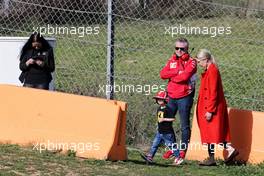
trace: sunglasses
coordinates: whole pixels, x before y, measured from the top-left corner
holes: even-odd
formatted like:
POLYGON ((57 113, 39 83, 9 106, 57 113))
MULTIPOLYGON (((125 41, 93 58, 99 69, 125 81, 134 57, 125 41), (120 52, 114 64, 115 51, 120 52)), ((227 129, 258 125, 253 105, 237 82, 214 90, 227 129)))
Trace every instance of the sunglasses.
POLYGON ((185 48, 177 47, 175 47, 175 50, 179 50, 183 51, 187 50, 185 48))

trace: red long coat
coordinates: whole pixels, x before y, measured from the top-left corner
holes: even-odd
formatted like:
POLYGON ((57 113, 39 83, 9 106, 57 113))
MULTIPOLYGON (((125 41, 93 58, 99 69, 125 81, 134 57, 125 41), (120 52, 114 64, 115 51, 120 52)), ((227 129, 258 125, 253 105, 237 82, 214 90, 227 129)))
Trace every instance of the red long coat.
POLYGON ((198 99, 197 106, 197 120, 200 131, 201 139, 202 143, 215 143, 217 144, 225 142, 230 142, 230 137, 229 124, 228 117, 227 106, 224 95, 223 90, 222 82, 218 68, 212 63, 207 70, 201 75, 201 82, 198 99), (206 120, 205 115, 206 112, 210 112, 214 114, 213 115, 211 121, 209 122, 206 120))

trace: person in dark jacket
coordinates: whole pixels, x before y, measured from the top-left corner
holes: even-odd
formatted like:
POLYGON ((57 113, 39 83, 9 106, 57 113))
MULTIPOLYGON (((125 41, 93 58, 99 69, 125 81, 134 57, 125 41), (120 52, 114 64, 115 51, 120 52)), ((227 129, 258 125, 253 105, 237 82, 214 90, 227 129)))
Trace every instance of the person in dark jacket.
POLYGON ((53 50, 49 43, 39 33, 33 33, 23 47, 21 51, 20 58, 20 62, 19 67, 22 72, 19 78, 19 79, 23 84, 24 87, 28 87, 48 90, 49 88, 49 83, 50 83, 52 79, 52 75, 51 74, 55 69, 54 57, 53 50))

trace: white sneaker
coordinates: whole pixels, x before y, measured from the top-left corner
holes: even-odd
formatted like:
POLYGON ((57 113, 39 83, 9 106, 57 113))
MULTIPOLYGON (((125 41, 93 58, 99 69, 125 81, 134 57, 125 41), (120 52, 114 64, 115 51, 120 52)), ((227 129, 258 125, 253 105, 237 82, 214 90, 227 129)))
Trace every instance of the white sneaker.
POLYGON ((176 157, 178 158, 175 158, 173 165, 179 165, 183 163, 184 159, 180 157, 176 157))

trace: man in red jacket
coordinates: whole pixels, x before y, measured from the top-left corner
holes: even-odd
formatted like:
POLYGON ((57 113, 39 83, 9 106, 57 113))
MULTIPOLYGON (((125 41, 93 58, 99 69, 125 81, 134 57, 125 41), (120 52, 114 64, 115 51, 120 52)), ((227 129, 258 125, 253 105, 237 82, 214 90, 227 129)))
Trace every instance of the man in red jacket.
POLYGON ((160 72, 160 77, 163 79, 168 79, 168 83, 167 88, 169 99, 168 108, 173 118, 176 114, 178 110, 180 115, 181 131, 182 133, 180 150, 180 158, 175 158, 175 165, 181 164, 185 156, 187 150, 190 137, 190 112, 192 107, 194 94, 197 66, 196 60, 192 59, 188 53, 188 40, 184 38, 180 38, 176 40, 175 47, 175 52, 172 56, 168 61, 164 68, 160 72))

